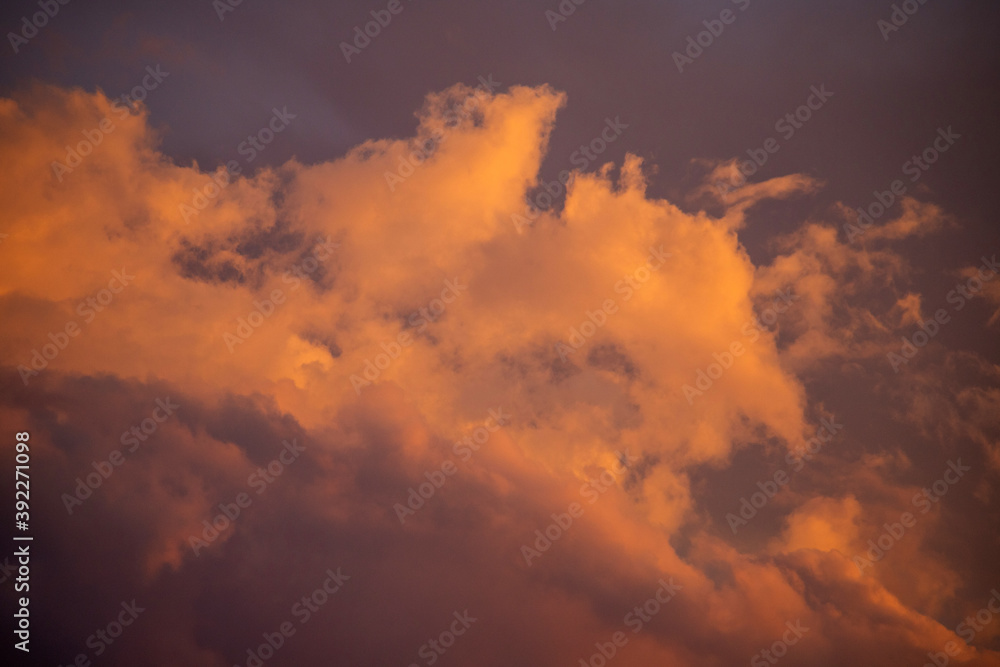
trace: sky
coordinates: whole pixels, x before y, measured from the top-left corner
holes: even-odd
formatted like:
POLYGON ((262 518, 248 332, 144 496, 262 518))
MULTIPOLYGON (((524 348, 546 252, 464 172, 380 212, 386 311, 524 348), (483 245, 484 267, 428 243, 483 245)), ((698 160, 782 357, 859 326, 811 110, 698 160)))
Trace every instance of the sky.
POLYGON ((4 441, 2 587, 6 665, 254 667, 289 665, 537 667, 1000 665, 1000 239, 995 220, 1000 12, 986 2, 539 1, 189 2, 171 4, 20 0, 3 8, 0 83, 0 418, 4 441))

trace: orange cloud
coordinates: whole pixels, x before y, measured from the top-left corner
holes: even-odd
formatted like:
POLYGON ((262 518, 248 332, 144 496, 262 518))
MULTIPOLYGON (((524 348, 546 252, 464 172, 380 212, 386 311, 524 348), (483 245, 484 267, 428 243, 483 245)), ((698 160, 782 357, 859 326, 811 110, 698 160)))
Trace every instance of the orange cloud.
MULTIPOLYGON (((39 457, 54 490, 66 488, 147 409, 153 393, 174 393, 185 407, 148 448, 129 459, 78 517, 50 501, 51 526, 71 537, 56 548, 65 560, 91 535, 119 531, 132 561, 119 581, 150 592, 177 585, 179 596, 164 609, 193 614, 207 598, 228 600, 253 628, 271 622, 253 610, 291 605, 305 570, 338 565, 358 574, 327 613, 390 660, 407 660, 418 619, 476 606, 484 618, 454 650, 455 664, 472 664, 485 653, 535 665, 586 655, 668 576, 685 588, 630 645, 629 664, 737 664, 780 637, 786 623, 800 619, 812 629, 785 663, 820 664, 835 654, 866 665, 900 656, 916 661, 954 635, 889 589, 900 582, 860 578, 848 559, 872 496, 894 497, 907 483, 857 474, 849 455, 829 454, 829 475, 864 491, 802 493, 763 546, 747 553, 717 537, 694 471, 727 469, 742 451, 797 450, 814 432, 825 405, 810 392, 814 372, 826 362, 876 363, 892 345, 890 330, 919 315, 920 296, 892 292, 908 265, 894 250, 844 243, 831 225, 812 220, 776 242, 773 260, 755 265, 738 235, 753 205, 817 191, 819 182, 797 174, 745 186, 727 196, 721 216, 686 211, 646 193, 647 166, 635 155, 595 173, 575 173, 562 210, 545 212, 527 229, 510 222, 533 187, 564 95, 544 86, 487 95, 460 85, 428 97, 415 138, 369 140, 338 159, 310 166, 295 162, 223 180, 223 171, 175 164, 159 151, 145 112, 120 117, 103 94, 41 86, 0 104, 5 222, 0 306, 8 333, 0 343, 9 380, 4 417, 36 424, 39 457), (305 453, 201 555, 191 553, 190 540, 292 436, 307 444, 305 453), (529 568, 519 549, 575 502, 584 510, 529 568), (470 460, 461 460, 453 447, 499 405, 512 417, 470 460), (449 460, 457 467, 403 526, 392 507, 449 460), (56 174, 51 166, 108 116, 115 124, 71 172, 56 174), (180 213, 216 176, 224 184, 197 214, 180 213), (386 182, 419 147, 425 152, 402 182, 386 182), (386 621, 386 603, 407 617, 397 636, 386 621), (109 288, 116 271, 134 276, 122 290, 109 288), (68 428, 92 434, 76 441, 68 428), (272 574, 255 588, 261 569, 272 574)), ((163 627, 181 635, 177 652, 205 664, 231 664, 245 640, 211 614, 210 632, 175 619, 163 627)), ((938 229, 941 211, 906 200, 903 216, 867 236, 892 241, 938 229)), ((996 454, 990 411, 996 392, 968 390, 947 406, 979 416, 978 442, 996 454)), ((959 581, 941 587, 925 580, 912 604, 939 611, 959 581)), ((319 634, 301 637, 285 656, 307 663, 325 650, 319 634)), ((996 653, 983 650, 978 664, 1000 664, 996 653)), ((919 421, 937 408, 924 405, 912 416, 919 421)), ((906 387, 885 390, 905 402, 906 387)), ((710 181, 734 167, 717 166, 710 181)))

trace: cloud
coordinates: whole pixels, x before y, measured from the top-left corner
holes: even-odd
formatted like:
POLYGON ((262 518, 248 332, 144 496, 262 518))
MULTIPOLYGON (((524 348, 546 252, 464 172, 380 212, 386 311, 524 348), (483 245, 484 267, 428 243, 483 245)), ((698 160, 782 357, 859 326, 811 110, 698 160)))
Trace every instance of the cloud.
MULTIPOLYGON (((850 246, 825 220, 811 220, 775 243, 772 261, 754 264, 738 236, 750 207, 816 192, 819 183, 797 174, 741 187, 717 217, 647 195, 645 163, 635 156, 572 179, 562 211, 546 211, 526 230, 510 222, 534 187, 564 95, 544 86, 482 96, 461 85, 427 97, 415 138, 369 140, 338 159, 308 167, 297 162, 223 178, 225 170, 179 165, 160 153, 146 113, 120 115, 103 94, 38 86, 0 104, 6 222, 0 310, 10 333, 3 340, 5 420, 30 429, 42 487, 53 490, 35 511, 51 546, 41 565, 60 582, 38 607, 57 637, 45 658, 71 660, 94 625, 125 598, 148 599, 149 613, 108 654, 113 663, 225 665, 240 662, 332 568, 342 567, 351 580, 278 653, 287 664, 313 664, 322 656, 376 664, 416 662, 420 647, 465 608, 480 620, 448 652, 455 664, 573 662, 623 627, 627 613, 671 576, 684 588, 628 647, 636 664, 734 664, 779 638, 785 622, 801 618, 811 629, 786 664, 879 664, 890 656, 921 657, 954 636, 934 617, 959 589, 922 582, 919 595, 903 603, 901 576, 859 576, 848 558, 871 506, 890 510, 913 482, 861 474, 853 452, 879 449, 875 436, 847 418, 844 452, 825 454, 823 472, 807 473, 767 544, 751 549, 720 539, 693 471, 729 469, 747 451, 782 457, 807 443, 833 398, 812 386, 819 371, 859 363, 900 410, 917 399, 883 362, 897 327, 911 323, 921 301, 904 283, 909 265, 892 247, 850 246), (120 435, 145 418, 164 395, 183 407, 71 515, 57 496, 120 446, 120 435), (448 461, 457 467, 404 525, 393 508, 448 461), (190 540, 242 492, 253 502, 197 555, 190 540), (454 448, 499 406, 512 417, 467 461, 454 448), (583 512, 529 566, 521 551, 575 503, 583 512), (306 450, 258 493, 251 479, 294 439, 306 450), (53 170, 105 117, 115 124, 70 173, 53 170), (116 271, 135 276, 119 292, 110 288, 116 271), (844 483, 842 492, 823 491, 821 475, 844 483), (604 480, 631 455, 627 471, 604 480), (54 600, 77 591, 65 608, 54 600)), ((910 416, 927 430, 958 422, 947 410, 979 415, 978 451, 996 451, 989 422, 995 391, 956 389, 910 416)), ((923 233, 940 214, 907 203, 903 218, 878 232, 886 242, 923 233)), ((935 571, 952 578, 956 553, 944 547, 935 571)), ((983 650, 978 664, 1000 664, 996 653, 983 650)), ((902 573, 931 560, 898 561, 902 573)), ((930 521, 913 545, 936 536, 930 521)))

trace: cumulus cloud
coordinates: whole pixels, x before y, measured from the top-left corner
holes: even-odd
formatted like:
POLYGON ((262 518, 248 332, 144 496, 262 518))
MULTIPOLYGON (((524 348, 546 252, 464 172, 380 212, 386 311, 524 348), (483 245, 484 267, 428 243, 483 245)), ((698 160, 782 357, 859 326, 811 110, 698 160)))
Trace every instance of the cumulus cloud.
MULTIPOLYGON (((31 430, 42 495, 37 519, 50 543, 40 566, 58 586, 42 590, 40 609, 55 638, 45 658, 65 662, 87 649, 84 639, 123 599, 140 598, 151 610, 108 651, 109 664, 246 665, 246 650, 290 617, 295 602, 322 584, 327 569, 341 567, 351 578, 279 652, 276 664, 312 664, 332 656, 359 664, 406 664, 463 609, 478 619, 447 653, 454 664, 572 664, 621 629, 630 638, 628 664, 736 664, 773 643, 796 618, 811 628, 784 664, 886 664, 891 658, 917 662, 953 638, 955 608, 985 596, 992 584, 982 572, 963 580, 960 549, 936 541, 946 516, 989 508, 988 480, 997 470, 995 371, 978 359, 978 386, 960 387, 959 353, 926 349, 905 380, 885 362, 901 331, 920 320, 922 299, 907 283, 910 267, 892 245, 852 244, 828 220, 810 220, 774 242, 772 259, 754 264, 739 238, 747 212, 762 202, 815 193, 821 184, 799 174, 742 186, 722 199, 722 215, 684 209, 646 194, 647 165, 635 155, 592 173, 575 173, 562 209, 543 211, 527 229, 511 223, 533 189, 564 95, 545 86, 485 94, 460 85, 428 97, 415 138, 370 140, 339 159, 311 166, 294 162, 233 177, 223 165, 177 165, 162 155, 145 111, 121 115, 103 94, 38 86, 0 104, 5 222, 0 307, 4 321, 4 420, 31 430), (918 459, 903 437, 865 424, 861 407, 842 417, 846 433, 794 479, 759 523, 757 543, 734 541, 708 497, 758 481, 735 464, 742 455, 781 465, 806 447, 840 391, 816 379, 833 369, 836 382, 859 381, 894 410, 913 443, 934 443, 941 456, 918 459), (863 575, 850 560, 883 518, 905 510, 914 489, 961 449, 981 466, 893 554, 863 575), (63 500, 166 396, 182 406, 71 514, 63 500), (670 578, 683 588, 636 634, 625 619, 670 578), (204 525, 243 492, 253 501, 210 541, 204 525), (293 439, 305 449, 257 492, 259 482, 293 439), (933 376, 956 384, 921 403, 914 386, 933 376), (511 416, 482 443, 473 436, 497 408, 511 416), (883 456, 884 474, 870 471, 865 455, 883 456), (435 487, 429 499, 410 493, 424 483, 435 487), (104 118, 114 127, 91 141, 104 118)), ((943 224, 938 209, 906 199, 901 217, 867 234, 886 243, 929 233, 943 224)), ((963 654, 981 664, 1000 664, 981 639, 963 654)))

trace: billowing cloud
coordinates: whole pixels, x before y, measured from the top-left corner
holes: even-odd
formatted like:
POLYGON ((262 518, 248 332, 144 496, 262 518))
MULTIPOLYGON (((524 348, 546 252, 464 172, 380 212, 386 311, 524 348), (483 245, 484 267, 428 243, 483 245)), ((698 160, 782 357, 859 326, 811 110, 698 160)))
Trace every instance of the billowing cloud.
MULTIPOLYGON (((974 353, 950 348, 936 334, 900 367, 888 356, 939 308, 911 282, 912 268, 892 243, 942 230, 948 219, 935 206, 907 198, 899 215, 852 242, 842 234, 843 206, 774 240, 771 258, 754 263, 739 237, 755 207, 816 193, 822 184, 799 174, 744 185, 713 201, 722 214, 687 210, 646 193, 647 164, 636 155, 567 180, 565 201, 518 225, 528 194, 552 186, 537 175, 565 95, 544 86, 491 93, 459 86, 428 96, 414 138, 369 140, 335 161, 258 169, 238 153, 227 166, 177 165, 165 157, 141 107, 134 114, 98 94, 40 85, 0 104, 5 217, 0 305, 5 324, 3 421, 31 432, 38 502, 40 618, 52 640, 38 651, 61 664, 97 651, 87 638, 134 598, 145 610, 100 659, 112 664, 252 665, 252 654, 287 621, 292 629, 269 664, 428 664, 432 654, 459 664, 574 664, 611 645, 623 664, 729 665, 744 662, 784 640, 787 665, 918 663, 954 640, 967 664, 1000 665, 994 621, 966 644, 955 625, 985 604, 996 581, 943 526, 988 526, 998 465, 996 369, 974 353), (961 458, 969 467, 926 511, 914 499, 961 458), (905 511, 916 521, 864 568, 857 561, 905 511), (886 407, 877 424, 859 401, 886 407), (744 518, 738 534, 727 514, 744 518)), ((715 167, 699 192, 704 197, 732 164, 715 167)), ((981 293, 996 303, 994 282, 981 293)))

